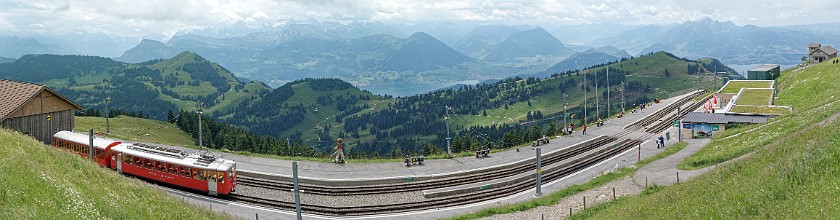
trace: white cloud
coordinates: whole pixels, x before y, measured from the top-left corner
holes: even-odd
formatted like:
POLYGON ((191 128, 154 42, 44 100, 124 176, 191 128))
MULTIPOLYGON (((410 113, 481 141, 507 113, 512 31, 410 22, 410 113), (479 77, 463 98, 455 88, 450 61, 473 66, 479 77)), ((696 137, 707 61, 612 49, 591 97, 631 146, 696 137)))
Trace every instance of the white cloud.
POLYGON ((440 20, 461 20, 534 25, 599 23, 654 24, 674 23, 700 19, 708 17, 717 20, 730 20, 740 25, 753 24, 761 26, 798 24, 840 21, 840 17, 819 16, 820 20, 806 20, 804 15, 811 14, 828 15, 836 13, 840 7, 834 0, 811 0, 807 5, 796 2, 752 0, 736 1, 726 0, 686 1, 651 0, 616 1, 612 0, 508 0, 504 1, 480 0, 449 1, 445 0, 360 0, 356 1, 324 0, 150 0, 141 1, 121 0, 68 0, 59 2, 50 0, 1 0, 0 5, 0 32, 8 34, 38 34, 49 30, 47 34, 62 34, 84 30, 136 37, 149 37, 157 39, 165 39, 181 29, 230 24, 240 21, 257 25, 291 19, 302 20, 313 19, 337 21, 368 20, 391 22, 406 22, 440 20))

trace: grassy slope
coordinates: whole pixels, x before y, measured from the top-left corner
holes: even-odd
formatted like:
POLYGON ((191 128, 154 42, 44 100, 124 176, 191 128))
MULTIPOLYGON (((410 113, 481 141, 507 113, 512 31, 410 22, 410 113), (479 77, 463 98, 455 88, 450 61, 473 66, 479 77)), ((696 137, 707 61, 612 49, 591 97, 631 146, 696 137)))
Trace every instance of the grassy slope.
POLYGON ((789 113, 791 111, 787 108, 782 107, 764 106, 742 106, 736 105, 729 111, 731 112, 742 113, 747 113, 770 114, 776 114, 781 115, 789 113))
POLYGON ((726 87, 721 90, 721 93, 728 93, 735 94, 739 92, 741 88, 770 88, 770 82, 762 81, 730 81, 727 85, 726 87))
POLYGON ((741 94, 738 99, 736 103, 738 105, 769 105, 769 103, 773 93, 773 90, 765 89, 745 89, 741 94))
POLYGON ((2 128, 0 132, 0 170, 0 184, 4 188, 0 192, 0 219, 221 219, 225 218, 202 208, 195 207, 166 195, 160 190, 152 189, 140 181, 122 176, 110 170, 98 166, 78 156, 52 148, 31 138, 2 128))
MULTIPOLYGON (((111 134, 108 137, 124 140, 145 142, 150 143, 157 143, 171 145, 175 146, 192 147, 196 145, 194 140, 187 134, 179 129, 175 125, 159 121, 146 119, 137 118, 121 115, 109 120, 111 134)), ((94 132, 101 133, 105 132, 105 117, 84 117, 76 116, 76 131, 86 132, 90 129, 94 129, 94 132)))
MULTIPOLYGON (((836 65, 822 64, 813 66, 803 72, 785 72, 779 80, 782 89, 777 104, 794 106, 798 111, 779 119, 777 123, 721 141, 716 140, 692 157, 727 159, 755 150, 754 154, 747 158, 722 167, 693 180, 676 185, 651 194, 633 197, 616 202, 593 214, 596 219, 683 219, 687 217, 700 219, 719 218, 736 219, 761 218, 796 219, 824 219, 840 212, 840 177, 837 162, 840 158, 840 121, 835 121, 821 128, 813 125, 840 111, 840 97, 836 97, 840 89, 840 84, 830 79, 840 76, 840 68, 836 65), (715 156, 708 156, 721 151, 741 153, 715 156), (746 150, 742 145, 749 145, 746 150)), ((716 163, 724 160, 712 160, 716 163)))

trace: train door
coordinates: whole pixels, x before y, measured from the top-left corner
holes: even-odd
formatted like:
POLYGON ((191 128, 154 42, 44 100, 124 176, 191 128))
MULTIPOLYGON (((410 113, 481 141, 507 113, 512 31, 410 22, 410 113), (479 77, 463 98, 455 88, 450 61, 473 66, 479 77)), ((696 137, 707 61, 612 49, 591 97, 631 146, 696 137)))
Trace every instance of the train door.
POLYGON ((116 159, 117 159, 116 163, 116 167, 119 172, 122 173, 122 163, 123 157, 122 153, 117 153, 116 159))
POLYGON ((208 194, 212 196, 216 196, 218 195, 218 191, 217 180, 216 171, 212 170, 214 171, 206 171, 208 172, 207 174, 208 178, 206 178, 208 185, 208 194))

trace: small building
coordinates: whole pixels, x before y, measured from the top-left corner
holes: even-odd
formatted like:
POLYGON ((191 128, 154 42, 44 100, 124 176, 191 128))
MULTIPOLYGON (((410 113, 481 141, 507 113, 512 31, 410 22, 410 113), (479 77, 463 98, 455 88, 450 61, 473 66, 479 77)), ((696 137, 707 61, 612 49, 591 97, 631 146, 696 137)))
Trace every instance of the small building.
POLYGON ((838 50, 830 46, 823 47, 818 43, 812 43, 808 45, 809 51, 809 62, 813 64, 821 63, 821 62, 837 57, 838 50))
POLYGON ((716 113, 688 112, 682 120, 682 134, 683 138, 688 139, 695 137, 710 137, 714 133, 725 131, 727 125, 742 124, 747 124, 766 123, 769 117, 760 115, 736 115, 716 113))
POLYGON ((756 67, 752 69, 748 70, 747 79, 750 80, 775 80, 780 74, 780 66, 775 64, 765 64, 756 67))
POLYGON ((32 136, 36 139, 48 144, 52 144, 52 136, 59 131, 64 130, 73 131, 75 124, 75 112, 83 108, 54 91, 43 85, 0 79, 0 127, 11 129, 32 136))

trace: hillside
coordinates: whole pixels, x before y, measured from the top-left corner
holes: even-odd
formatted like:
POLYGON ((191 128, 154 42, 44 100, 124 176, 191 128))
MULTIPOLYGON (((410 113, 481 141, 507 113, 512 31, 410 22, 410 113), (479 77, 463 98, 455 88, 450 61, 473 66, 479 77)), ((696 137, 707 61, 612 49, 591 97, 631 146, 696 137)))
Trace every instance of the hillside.
POLYGON ((632 197, 608 204, 582 217, 598 219, 638 219, 659 218, 668 219, 689 217, 698 219, 719 218, 739 218, 822 219, 831 218, 840 212, 840 200, 834 199, 840 196, 840 177, 835 175, 838 168, 836 161, 840 161, 837 140, 840 136, 840 121, 836 120, 840 109, 839 84, 832 80, 840 75, 840 67, 826 62, 801 70, 785 71, 778 80, 780 91, 776 104, 793 106, 795 111, 788 115, 780 117, 771 124, 749 127, 757 129, 734 137, 715 138, 708 146, 685 160, 704 167, 713 165, 751 152, 745 159, 720 166, 713 171, 691 180, 650 193, 632 197))
POLYGON ((569 94, 568 105, 570 114, 582 115, 583 77, 587 77, 590 120, 595 120, 595 101, 594 86, 597 72, 602 117, 606 117, 605 104, 606 67, 610 67, 610 78, 612 113, 619 111, 621 99, 619 90, 621 82, 625 82, 625 104, 628 108, 634 103, 646 102, 656 97, 664 97, 695 87, 696 77, 700 77, 701 87, 711 89, 711 75, 697 73, 709 70, 706 63, 678 58, 667 53, 660 52, 585 69, 580 74, 569 72, 560 73, 546 79, 514 77, 493 83, 437 91, 425 94, 393 99, 371 95, 339 80, 331 79, 308 79, 287 84, 245 105, 241 105, 229 114, 219 115, 223 121, 243 127, 255 132, 280 138, 301 139, 304 144, 327 146, 338 137, 344 137, 351 154, 373 156, 392 155, 397 148, 403 152, 434 151, 427 146, 445 146, 444 134, 441 128, 445 128, 443 105, 451 107, 453 136, 458 137, 456 152, 473 148, 485 141, 508 147, 527 142, 533 125, 542 125, 540 133, 548 132, 548 127, 562 118, 562 93, 569 94), (475 138, 478 134, 485 135, 486 141, 475 138))
POLYGON ((587 51, 583 52, 576 53, 560 62, 549 68, 548 68, 547 72, 552 73, 564 72, 572 70, 577 70, 582 69, 598 64, 606 63, 618 60, 619 57, 611 55, 592 49, 587 51))
POLYGON ((0 182, 7 190, 0 191, 0 218, 5 219, 180 219, 225 219, 230 217, 220 216, 203 208, 198 208, 167 195, 161 190, 152 188, 142 181, 120 175, 116 172, 103 168, 81 157, 45 145, 31 138, 6 129, 0 129, 0 152, 2 164, 0 171, 3 175, 0 182))
POLYGON ((168 111, 176 112, 180 109, 194 109, 197 101, 202 101, 208 112, 227 109, 234 105, 251 99, 262 93, 268 92, 269 88, 261 83, 244 83, 239 81, 226 69, 201 57, 194 53, 184 52, 165 60, 154 60, 137 64, 123 63, 106 58, 90 56, 27 55, 11 63, 0 64, 0 78, 44 84, 86 108, 81 113, 91 115, 94 111, 104 112, 104 98, 111 97, 109 105, 112 109, 139 114, 158 119, 165 119, 168 111))
POLYGON ((539 55, 558 56, 568 56, 575 52, 564 46, 562 42, 541 28, 537 28, 512 34, 505 40, 497 44, 493 50, 483 59, 489 61, 499 61, 510 60, 522 57, 531 57, 539 55))

